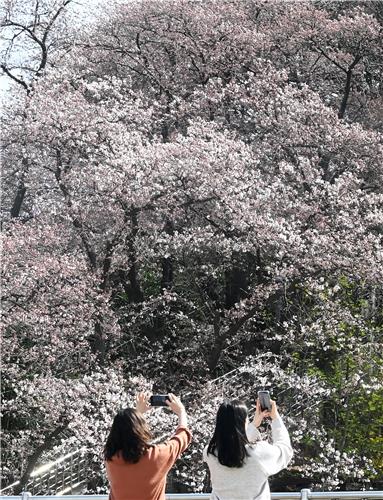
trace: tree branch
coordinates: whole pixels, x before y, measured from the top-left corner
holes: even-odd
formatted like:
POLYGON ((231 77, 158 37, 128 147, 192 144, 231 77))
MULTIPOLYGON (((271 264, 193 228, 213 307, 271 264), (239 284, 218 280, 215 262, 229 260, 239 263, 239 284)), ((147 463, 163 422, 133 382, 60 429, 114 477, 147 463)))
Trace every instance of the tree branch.
POLYGON ((12 74, 8 68, 3 64, 1 64, 1 68, 5 74, 11 78, 13 80, 20 85, 24 87, 28 95, 30 93, 30 89, 27 83, 23 80, 19 78, 12 74))

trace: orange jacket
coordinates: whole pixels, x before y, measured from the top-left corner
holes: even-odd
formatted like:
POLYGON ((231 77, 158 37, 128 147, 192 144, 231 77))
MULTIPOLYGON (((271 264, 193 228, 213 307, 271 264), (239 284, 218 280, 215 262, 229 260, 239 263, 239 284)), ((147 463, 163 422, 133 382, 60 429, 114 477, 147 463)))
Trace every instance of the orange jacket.
POLYGON ((179 427, 169 441, 162 444, 150 446, 146 452, 137 463, 129 463, 124 461, 122 457, 116 455, 110 460, 105 462, 107 474, 110 485, 110 500, 165 500, 165 490, 167 473, 171 468, 182 452, 187 448, 191 441, 191 433, 186 427, 179 427))

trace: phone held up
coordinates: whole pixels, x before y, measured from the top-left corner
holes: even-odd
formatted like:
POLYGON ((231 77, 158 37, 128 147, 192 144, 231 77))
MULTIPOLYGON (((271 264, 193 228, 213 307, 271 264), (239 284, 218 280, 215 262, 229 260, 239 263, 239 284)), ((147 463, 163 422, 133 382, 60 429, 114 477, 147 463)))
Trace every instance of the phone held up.
POLYGON ((269 391, 263 390, 262 391, 258 391, 258 397, 260 405, 260 408, 262 412, 266 410, 270 412, 272 408, 269 391))
POLYGON ((170 400, 168 395, 152 395, 149 401, 151 406, 157 407, 162 406, 168 406, 166 402, 170 400))

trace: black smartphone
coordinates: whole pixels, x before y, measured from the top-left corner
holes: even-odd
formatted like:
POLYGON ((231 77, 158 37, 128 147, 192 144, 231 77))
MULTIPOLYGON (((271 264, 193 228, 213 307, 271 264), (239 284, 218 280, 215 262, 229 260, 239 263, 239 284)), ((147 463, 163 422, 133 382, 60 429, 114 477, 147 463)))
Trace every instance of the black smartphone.
POLYGON ((150 405, 153 406, 168 406, 166 402, 166 401, 170 400, 168 395, 152 395, 150 398, 150 405))
POLYGON ((270 395, 269 391, 263 390, 262 391, 258 391, 258 398, 260 403, 260 407, 261 411, 266 411, 264 410, 271 411, 272 406, 271 405, 270 395))

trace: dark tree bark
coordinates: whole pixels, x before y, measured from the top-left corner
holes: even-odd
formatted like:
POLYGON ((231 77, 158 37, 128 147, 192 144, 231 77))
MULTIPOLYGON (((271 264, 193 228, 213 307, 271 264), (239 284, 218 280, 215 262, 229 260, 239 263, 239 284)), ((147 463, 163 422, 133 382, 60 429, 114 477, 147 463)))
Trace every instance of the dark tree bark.
POLYGON ((226 336, 220 333, 220 315, 218 311, 215 312, 214 319, 213 327, 214 337, 215 341, 213 347, 210 352, 208 359, 208 366, 211 374, 214 374, 219 361, 224 344, 226 336))
POLYGON ((344 73, 346 74, 346 80, 343 93, 343 96, 338 113, 338 118, 343 119, 345 114, 350 94, 351 88, 351 83, 353 74, 353 70, 357 64, 361 61, 363 55, 356 55, 351 65, 347 68, 343 66, 331 57, 320 47, 316 47, 317 51, 344 73))
POLYGON ((208 366, 211 374, 215 374, 221 355, 227 339, 232 338, 242 327, 247 321, 255 316, 259 310, 259 305, 256 305, 240 318, 229 326, 228 328, 221 333, 220 324, 220 317, 218 312, 214 319, 214 331, 215 341, 212 349, 208 358, 208 366))
POLYGON ((345 114, 350 94, 352 77, 353 75, 353 69, 356 65, 361 60, 361 56, 357 56, 346 72, 346 80, 344 90, 343 92, 343 96, 339 111, 338 112, 338 118, 343 119, 345 114))
MULTIPOLYGON (((161 263, 162 270, 161 285, 161 290, 166 289, 171 289, 173 285, 174 275, 174 260, 172 256, 168 257, 162 258, 161 263)), ((167 220, 165 224, 164 230, 167 234, 172 236, 174 233, 174 226, 172 221, 167 220)))
POLYGON ((16 194, 11 208, 10 214, 12 218, 18 218, 20 215, 21 210, 25 196, 26 192, 27 191, 23 180, 18 183, 16 194))
POLYGON ((138 276, 137 255, 135 245, 135 243, 139 229, 139 219, 138 221, 139 209, 132 207, 129 212, 129 216, 131 224, 131 234, 128 241, 128 253, 130 265, 127 275, 129 282, 129 286, 125 286, 125 290, 129 298, 129 301, 137 303, 143 301, 144 297, 140 284, 138 276))
POLYGON ((233 267, 225 272, 225 308, 228 309, 232 308, 236 303, 247 296, 248 279, 248 275, 246 271, 235 264, 233 267))
POLYGON ((103 320, 99 314, 95 322, 93 335, 89 337, 89 343, 93 353, 95 354, 100 365, 103 366, 105 365, 106 355, 106 347, 104 335, 103 320))

